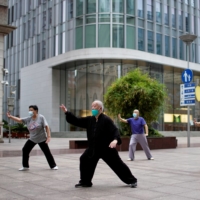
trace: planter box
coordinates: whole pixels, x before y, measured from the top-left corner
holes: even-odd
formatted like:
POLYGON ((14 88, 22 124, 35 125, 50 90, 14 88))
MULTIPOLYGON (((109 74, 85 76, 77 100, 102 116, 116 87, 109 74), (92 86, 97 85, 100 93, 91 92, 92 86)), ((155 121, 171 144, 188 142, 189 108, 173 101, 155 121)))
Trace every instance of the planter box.
MULTIPOLYGON (((157 149, 165 149, 176 148, 177 146, 177 141, 176 137, 172 137, 174 136, 170 137, 147 137, 147 139, 149 146, 150 150, 157 149)), ((129 145, 130 137, 121 137, 122 140, 122 144, 119 146, 117 146, 117 150, 120 151, 128 151, 129 147, 129 145)), ((138 142, 136 149, 137 150, 143 150, 138 142)))

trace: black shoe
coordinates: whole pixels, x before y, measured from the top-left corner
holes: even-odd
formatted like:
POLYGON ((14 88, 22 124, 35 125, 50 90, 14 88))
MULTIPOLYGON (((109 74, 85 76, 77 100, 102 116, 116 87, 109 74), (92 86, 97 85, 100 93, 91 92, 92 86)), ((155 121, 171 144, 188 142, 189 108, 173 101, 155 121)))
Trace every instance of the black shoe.
POLYGON ((75 188, 88 187, 92 187, 92 184, 87 184, 79 183, 75 185, 75 188))
POLYGON ((131 183, 130 186, 132 188, 136 188, 137 186, 137 182, 133 183, 131 183))

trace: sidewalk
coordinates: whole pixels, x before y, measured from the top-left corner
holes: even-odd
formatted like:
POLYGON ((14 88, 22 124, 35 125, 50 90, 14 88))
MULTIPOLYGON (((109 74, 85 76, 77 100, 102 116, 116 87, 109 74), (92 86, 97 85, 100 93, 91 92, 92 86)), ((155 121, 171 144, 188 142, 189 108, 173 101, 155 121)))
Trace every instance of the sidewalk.
POLYGON ((93 187, 77 189, 73 187, 79 180, 79 158, 82 152, 67 152, 69 145, 69 138, 52 138, 50 145, 51 150, 54 155, 55 160, 59 168, 58 171, 50 170, 44 156, 40 155, 40 151, 38 145, 33 149, 37 154, 30 156, 30 170, 26 172, 20 172, 17 170, 21 165, 21 156, 13 152, 21 152, 21 149, 26 140, 24 139, 11 139, 11 143, 8 143, 8 139, 4 139, 4 143, 0 143, 0 199, 5 199, 9 200, 13 199, 24 200, 30 199, 67 200, 105 200, 109 199, 130 200, 177 200, 200 199, 200 137, 191 138, 191 147, 187 149, 187 137, 181 138, 177 137, 178 141, 179 147, 175 149, 157 150, 151 150, 155 160, 151 161, 147 160, 143 151, 136 151, 136 160, 132 162, 126 161, 128 152, 119 152, 122 159, 129 167, 138 180, 138 188, 130 188, 119 179, 101 159, 99 162, 93 180, 93 187), (9 152, 12 153, 6 156, 3 152, 9 152))

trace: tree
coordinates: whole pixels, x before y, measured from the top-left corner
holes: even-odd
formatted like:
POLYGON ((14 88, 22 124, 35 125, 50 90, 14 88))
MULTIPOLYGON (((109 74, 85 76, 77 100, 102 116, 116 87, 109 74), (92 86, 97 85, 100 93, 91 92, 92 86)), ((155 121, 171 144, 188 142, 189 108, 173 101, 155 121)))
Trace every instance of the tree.
MULTIPOLYGON (((159 115, 165 106, 165 101, 167 97, 167 91, 165 85, 152 78, 147 74, 143 74, 139 68, 129 72, 124 76, 114 81, 110 87, 108 87, 107 91, 104 96, 104 103, 108 114, 115 117, 120 113, 123 118, 128 118, 132 117, 132 113, 134 109, 138 109, 140 111, 140 115, 144 118, 149 126, 150 128, 150 123, 157 120, 159 115)), ((130 134, 130 128, 125 124, 121 124, 122 135, 126 135, 130 134)))

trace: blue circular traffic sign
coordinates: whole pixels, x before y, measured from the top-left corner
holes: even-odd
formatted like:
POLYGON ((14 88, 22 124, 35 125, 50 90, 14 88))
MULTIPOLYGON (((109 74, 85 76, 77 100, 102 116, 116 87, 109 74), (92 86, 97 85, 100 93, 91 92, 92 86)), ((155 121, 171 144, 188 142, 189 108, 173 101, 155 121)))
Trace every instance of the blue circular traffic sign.
POLYGON ((193 74, 192 70, 188 69, 187 69, 183 71, 182 74, 181 78, 183 83, 190 83, 191 82, 193 78, 193 74))

